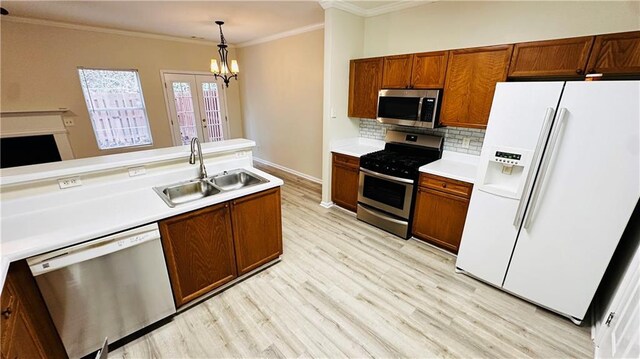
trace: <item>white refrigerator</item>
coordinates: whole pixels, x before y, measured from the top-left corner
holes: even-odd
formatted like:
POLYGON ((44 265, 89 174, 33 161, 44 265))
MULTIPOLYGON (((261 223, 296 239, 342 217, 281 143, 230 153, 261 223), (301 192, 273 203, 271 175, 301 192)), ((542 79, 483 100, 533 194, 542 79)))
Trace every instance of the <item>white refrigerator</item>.
POLYGON ((592 82, 551 82, 499 83, 496 88, 477 175, 471 198, 456 265, 459 270, 536 304, 571 318, 576 324, 582 321, 640 195, 640 81, 596 81, 592 82))

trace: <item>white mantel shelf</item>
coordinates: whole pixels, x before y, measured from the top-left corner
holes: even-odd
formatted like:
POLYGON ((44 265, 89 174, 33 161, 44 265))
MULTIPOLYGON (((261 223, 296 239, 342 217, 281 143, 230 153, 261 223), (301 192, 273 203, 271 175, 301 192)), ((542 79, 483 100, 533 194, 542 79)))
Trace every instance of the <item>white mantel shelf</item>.
POLYGON ((4 111, 0 112, 0 116, 13 115, 21 115, 44 114, 62 114, 68 111, 68 109, 66 108, 59 108, 57 109, 51 109, 29 110, 22 110, 8 111, 4 111))

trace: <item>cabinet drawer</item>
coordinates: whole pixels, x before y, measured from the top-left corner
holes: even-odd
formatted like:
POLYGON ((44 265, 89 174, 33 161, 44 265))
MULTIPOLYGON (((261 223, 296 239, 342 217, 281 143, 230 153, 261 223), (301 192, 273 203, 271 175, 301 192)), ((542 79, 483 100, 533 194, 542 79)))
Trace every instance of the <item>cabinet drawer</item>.
POLYGON ((351 167, 358 168, 359 166, 359 158, 351 156, 335 153, 333 153, 333 163, 336 164, 340 164, 345 165, 351 167))
POLYGON ((468 198, 470 197, 473 185, 469 183, 461 181, 451 179, 444 177, 428 174, 420 174, 420 186, 438 190, 443 192, 468 198))

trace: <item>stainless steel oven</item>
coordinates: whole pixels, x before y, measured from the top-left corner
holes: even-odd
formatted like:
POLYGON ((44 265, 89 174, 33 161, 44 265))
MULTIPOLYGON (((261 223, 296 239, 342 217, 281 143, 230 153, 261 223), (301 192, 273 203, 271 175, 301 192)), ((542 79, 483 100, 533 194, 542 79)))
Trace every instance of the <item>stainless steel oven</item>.
POLYGON ((413 213, 412 208, 419 171, 419 167, 440 158, 442 151, 442 137, 432 135, 387 131, 385 149, 364 155, 360 159, 359 186, 358 193, 357 218, 406 239, 410 236, 410 224, 413 213))
POLYGON ((414 180, 387 175, 360 168, 360 172, 358 198, 358 202, 366 204, 400 217, 408 218, 410 213, 412 196, 414 185, 414 180))
POLYGON ((412 203, 414 187, 414 180, 387 175, 360 168, 357 214, 358 218, 376 226, 387 230, 395 234, 404 238, 408 238, 409 228, 409 221, 412 203))

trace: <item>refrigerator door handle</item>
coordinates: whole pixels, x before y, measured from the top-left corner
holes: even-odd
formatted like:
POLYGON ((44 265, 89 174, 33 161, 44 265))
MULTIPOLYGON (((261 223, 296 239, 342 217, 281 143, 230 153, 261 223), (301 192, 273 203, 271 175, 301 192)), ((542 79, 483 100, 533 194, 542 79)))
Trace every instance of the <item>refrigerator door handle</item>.
POLYGON ((550 135, 551 126, 555 113, 555 109, 551 107, 548 107, 545 114, 545 119, 541 128, 540 132, 531 163, 530 167, 524 187, 523 195, 519 203, 513 223, 514 226, 519 229, 522 223, 527 203, 531 193, 532 180, 537 164, 540 162, 540 158, 544 145, 547 141, 550 135))
POLYGON ((535 210, 541 190, 544 185, 544 181, 552 158, 558 142, 559 136, 564 126, 567 111, 566 108, 561 108, 558 115, 557 123, 554 127, 550 136, 548 148, 542 161, 539 172, 538 180, 535 184, 531 199, 531 203, 525 217, 524 224, 524 228, 528 229, 532 223, 535 210))

